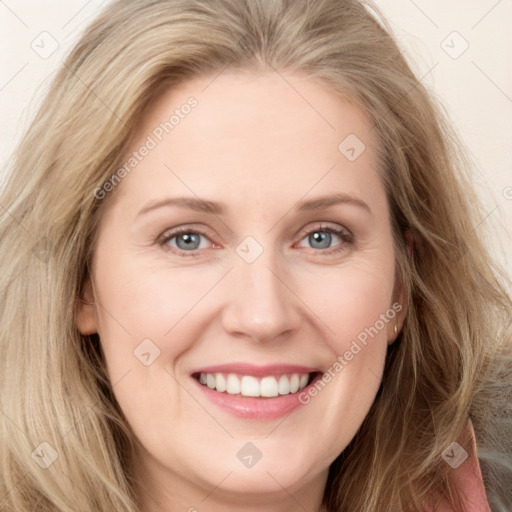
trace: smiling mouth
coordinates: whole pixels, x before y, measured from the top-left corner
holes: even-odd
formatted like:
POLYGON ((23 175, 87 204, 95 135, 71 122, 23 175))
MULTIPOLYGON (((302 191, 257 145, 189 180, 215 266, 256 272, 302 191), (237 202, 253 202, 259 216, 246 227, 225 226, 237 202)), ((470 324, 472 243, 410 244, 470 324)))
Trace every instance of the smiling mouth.
POLYGON ((278 375, 272 375, 261 377, 256 377, 252 375, 243 375, 232 373, 208 373, 200 372, 192 375, 200 384, 220 393, 250 397, 272 398, 284 395, 296 394, 313 382, 313 380, 321 375, 321 372, 299 373, 293 373, 278 375))

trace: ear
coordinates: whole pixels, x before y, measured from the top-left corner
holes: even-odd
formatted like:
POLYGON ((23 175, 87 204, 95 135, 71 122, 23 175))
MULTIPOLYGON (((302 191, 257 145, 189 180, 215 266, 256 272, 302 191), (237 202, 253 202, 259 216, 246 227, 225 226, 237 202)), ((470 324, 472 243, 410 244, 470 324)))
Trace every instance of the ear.
MULTIPOLYGON (((397 338, 401 331, 407 314, 408 304, 408 296, 405 284, 400 281, 402 280, 397 280, 393 294, 393 300, 390 308, 396 313, 394 318, 388 323, 388 345, 391 345, 397 338)), ((405 231, 405 238, 407 245, 407 250, 409 258, 411 258, 414 250, 414 241, 410 231, 405 231)))
POLYGON ((98 323, 97 316, 97 311, 92 290, 92 283, 89 275, 85 280, 82 297, 77 302, 75 313, 75 323, 80 332, 84 335, 93 334, 97 332, 97 327, 98 323))

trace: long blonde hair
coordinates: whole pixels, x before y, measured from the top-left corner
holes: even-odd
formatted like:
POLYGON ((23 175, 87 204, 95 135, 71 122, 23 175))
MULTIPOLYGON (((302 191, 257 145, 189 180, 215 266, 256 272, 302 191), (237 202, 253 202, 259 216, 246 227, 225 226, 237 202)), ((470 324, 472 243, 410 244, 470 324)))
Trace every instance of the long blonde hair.
POLYGON ((12 160, 8 180, 0 198, 0 326, 0 445, 0 508, 5 511, 136 512, 138 503, 131 468, 132 434, 112 395, 97 335, 82 336, 73 322, 94 247, 96 228, 109 198, 98 200, 93 193, 114 175, 148 105, 165 90, 193 75, 220 72, 227 67, 307 72, 354 102, 368 114, 381 143, 382 177, 391 207, 398 276, 409 293, 408 313, 401 335, 389 351, 381 389, 356 437, 331 466, 323 503, 330 512, 400 512, 420 510, 434 498, 445 497, 457 508, 459 502, 441 453, 463 431, 470 417, 487 458, 481 460, 489 495, 494 509, 512 504, 496 455, 508 456, 495 429, 511 434, 511 417, 492 413, 503 409, 503 394, 510 386, 511 301, 502 283, 504 279, 474 228, 484 215, 471 188, 467 164, 441 110, 413 74, 386 27, 357 0, 118 0, 105 8, 70 53, 12 160), (403 233, 411 232, 415 248, 409 258, 403 233))

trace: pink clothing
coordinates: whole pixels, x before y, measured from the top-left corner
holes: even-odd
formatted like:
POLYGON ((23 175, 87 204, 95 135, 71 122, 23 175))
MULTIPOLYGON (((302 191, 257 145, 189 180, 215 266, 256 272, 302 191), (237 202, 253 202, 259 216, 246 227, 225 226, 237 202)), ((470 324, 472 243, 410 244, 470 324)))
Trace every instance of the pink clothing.
POLYGON ((453 470, 452 476, 459 492, 464 501, 464 507, 460 510, 455 510, 446 504, 440 504, 437 508, 431 509, 425 512, 491 512, 487 498, 480 467, 479 462, 477 457, 476 442, 473 426, 470 419, 467 429, 463 433, 458 441, 460 445, 467 451, 468 457, 462 464, 453 470))

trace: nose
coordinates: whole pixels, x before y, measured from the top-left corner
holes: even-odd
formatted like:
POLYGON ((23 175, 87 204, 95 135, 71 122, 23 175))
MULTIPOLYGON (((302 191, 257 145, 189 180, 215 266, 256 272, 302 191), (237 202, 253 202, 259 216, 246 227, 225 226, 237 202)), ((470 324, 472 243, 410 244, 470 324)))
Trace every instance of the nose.
POLYGON ((227 293, 229 298, 222 312, 222 321, 224 329, 233 336, 246 338, 259 342, 272 341, 283 335, 289 336, 300 328, 303 316, 301 312, 301 302, 294 292, 288 273, 278 266, 268 257, 264 256, 270 251, 265 251, 255 262, 248 263, 241 259, 236 262, 227 293))

